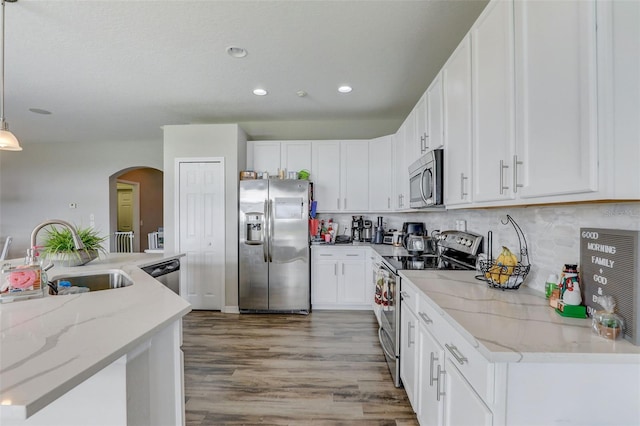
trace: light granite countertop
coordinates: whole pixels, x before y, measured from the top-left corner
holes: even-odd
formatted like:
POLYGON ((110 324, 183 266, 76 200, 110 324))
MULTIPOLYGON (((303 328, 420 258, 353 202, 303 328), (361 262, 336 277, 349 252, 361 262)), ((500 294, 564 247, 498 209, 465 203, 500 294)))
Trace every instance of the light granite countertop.
POLYGON ((475 279, 476 271, 407 271, 400 271, 401 278, 412 283, 427 296, 426 300, 468 341, 490 362, 548 362, 615 363, 640 363, 640 348, 623 339, 612 341, 596 335, 591 331, 591 318, 583 319, 562 317, 550 306, 542 293, 523 287, 516 290, 501 290, 488 287, 485 282, 475 279))
POLYGON ((144 272, 139 268, 159 261, 182 257, 184 254, 134 254, 109 254, 80 267, 66 268, 55 267, 47 272, 50 280, 61 274, 118 269, 129 275, 134 282, 131 286, 110 290, 60 296, 51 296, 0 304, 0 415, 10 418, 27 418, 116 360, 133 350, 156 333, 189 312, 191 308, 188 302, 144 272))

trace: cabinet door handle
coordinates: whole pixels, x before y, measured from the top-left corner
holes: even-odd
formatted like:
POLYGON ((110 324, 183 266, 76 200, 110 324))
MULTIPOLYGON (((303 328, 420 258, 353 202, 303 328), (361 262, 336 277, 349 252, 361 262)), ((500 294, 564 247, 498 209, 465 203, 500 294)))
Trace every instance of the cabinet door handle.
POLYGON ((442 389, 444 389, 443 383, 441 379, 442 376, 443 378, 446 372, 441 368, 441 365, 437 365, 437 386, 436 393, 437 401, 440 401, 441 397, 445 396, 445 392, 441 390, 441 386, 442 384, 442 389))
POLYGON ((514 154, 513 160, 514 168, 513 179, 514 193, 516 193, 518 188, 523 186, 522 184, 518 184, 518 166, 523 164, 523 162, 522 161, 518 161, 518 156, 514 154))
POLYGON ((342 268, 342 274, 344 277, 345 269, 344 263, 341 264, 342 268))
POLYGON ((428 317, 424 312, 419 312, 420 317, 424 320, 426 324, 432 324, 433 322, 433 320, 428 317))
POLYGON ((327 253, 323 254, 320 254, 320 256, 327 256, 331 257, 334 255, 330 254, 325 254, 327 253))
POLYGON ((458 362, 461 366, 462 365, 466 362, 468 362, 468 360, 458 349, 455 345, 453 345, 445 344, 445 346, 453 356, 458 362))
POLYGON ((411 330, 415 328, 415 326, 410 322, 408 322, 408 326, 407 341, 408 342, 407 347, 410 348, 412 344, 416 343, 415 342, 411 337, 411 330))
POLYGON ((438 362, 438 358, 436 357, 434 352, 430 352, 430 386, 433 386, 434 382, 438 382, 439 381, 439 377, 438 375, 434 376, 433 368, 436 360, 438 362))
POLYGON ((424 151, 426 152, 429 148, 429 146, 428 141, 429 137, 425 131, 424 135, 425 147, 424 151))
POLYGON ((337 202, 337 208, 339 211, 340 207, 340 200, 338 197, 337 202))
POLYGON ((509 187, 504 185, 504 169, 508 169, 509 167, 510 166, 504 164, 504 160, 500 160, 500 192, 499 190, 500 195, 503 195, 505 190, 509 190, 509 187))
POLYGON ((334 276, 337 276, 337 263, 335 263, 334 266, 334 276))
POLYGON ((344 201, 344 208, 346 211, 347 207, 347 198, 345 198, 344 201))
POLYGON ((464 191, 465 185, 465 180, 469 179, 463 175, 465 174, 463 173, 461 173, 461 199, 464 200, 466 196, 467 195, 469 194, 464 191))
POLYGON ((388 208, 391 208, 391 204, 390 197, 388 197, 388 208))

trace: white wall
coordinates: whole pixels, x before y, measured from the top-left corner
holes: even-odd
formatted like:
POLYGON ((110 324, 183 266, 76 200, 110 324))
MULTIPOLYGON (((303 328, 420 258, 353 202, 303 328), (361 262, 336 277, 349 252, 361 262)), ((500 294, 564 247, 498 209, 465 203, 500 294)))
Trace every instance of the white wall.
POLYGON ((79 226, 90 226, 90 214, 95 216, 95 228, 105 235, 109 235, 109 177, 118 171, 132 167, 151 167, 163 170, 163 151, 161 141, 100 144, 66 143, 23 144, 22 152, 0 152, 0 242, 8 235, 15 237, 8 257, 21 257, 26 254, 32 229, 46 219, 63 219, 79 226), (76 209, 68 208, 71 202, 78 204, 76 209))
MULTIPOLYGON (((546 206, 537 206, 483 209, 453 210, 442 212, 423 212, 364 215, 376 225, 378 216, 383 216, 387 229, 393 228, 402 229, 402 223, 406 221, 424 222, 427 231, 456 229, 456 220, 463 219, 467 221, 467 230, 486 237, 488 231, 493 231, 493 247, 494 257, 498 255, 501 246, 505 245, 517 254, 518 242, 513 226, 502 225, 501 221, 507 213, 518 223, 524 233, 528 244, 530 261, 532 265, 531 271, 525 282, 530 287, 543 291, 544 281, 550 273, 560 273, 564 263, 579 263, 580 240, 579 231, 581 227, 594 227, 640 231, 640 201, 623 203, 594 203, 546 206)), ((350 227, 351 215, 323 214, 319 218, 339 220, 341 233, 346 225, 350 227)))
POLYGON ((176 169, 176 159, 183 158, 206 157, 225 157, 225 249, 225 306, 231 309, 238 306, 238 192, 239 172, 244 169, 246 162, 246 135, 236 124, 219 124, 217 125, 173 125, 164 127, 164 211, 165 233, 165 250, 174 251, 177 238, 175 222, 175 200, 177 179, 175 175, 176 169))

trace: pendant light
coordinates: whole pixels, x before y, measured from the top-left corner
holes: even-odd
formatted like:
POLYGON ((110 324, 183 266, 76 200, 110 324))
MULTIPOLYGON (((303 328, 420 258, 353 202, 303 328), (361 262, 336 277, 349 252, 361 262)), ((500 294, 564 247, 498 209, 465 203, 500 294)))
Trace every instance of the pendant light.
POLYGON ((21 151, 22 149, 16 137, 8 130, 8 126, 5 120, 4 111, 4 74, 5 62, 4 58, 5 46, 4 40, 5 36, 5 1, 14 2, 18 0, 1 0, 1 18, 2 24, 0 54, 0 58, 2 62, 0 69, 0 150, 17 151, 21 151))

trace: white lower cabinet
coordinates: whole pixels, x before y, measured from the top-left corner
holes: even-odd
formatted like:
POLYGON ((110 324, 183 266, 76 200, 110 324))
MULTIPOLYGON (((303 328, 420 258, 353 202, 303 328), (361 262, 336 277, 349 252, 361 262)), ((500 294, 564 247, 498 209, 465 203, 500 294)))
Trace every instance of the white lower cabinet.
POLYGON ((419 312, 420 317, 418 330, 419 350, 419 361, 418 382, 420 386, 418 394, 418 406, 417 412, 420 425, 436 426, 443 423, 444 393, 442 385, 444 374, 444 355, 442 347, 429 331, 428 326, 434 322, 423 313, 419 312))
POLYGON ((405 292, 401 295, 401 334, 400 361, 400 376, 406 393, 413 408, 417 413, 417 405, 418 363, 418 321, 416 315, 412 310, 408 308, 409 304, 404 302, 405 292))
POLYGON ((423 293, 410 282, 403 280, 401 297, 401 341, 400 364, 401 378, 410 402, 421 425, 493 425, 493 414, 487 402, 493 402, 494 380, 494 367, 453 329, 449 323, 430 305, 423 293))
POLYGON ((312 247, 311 284, 311 299, 312 309, 357 309, 370 310, 373 297, 369 283, 367 271, 367 248, 360 248, 312 247))
POLYGON ((477 426, 493 424, 493 416, 491 411, 470 385, 463 374, 456 366, 457 361, 447 354, 445 355, 444 391, 442 398, 444 402, 444 418, 441 424, 454 426, 467 425, 472 425, 477 426))

